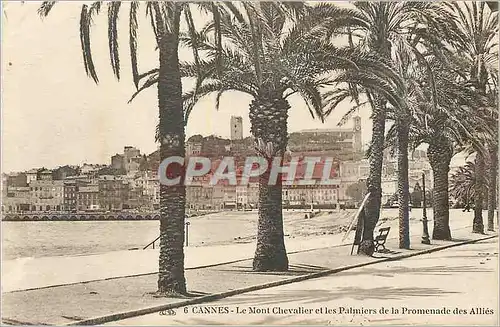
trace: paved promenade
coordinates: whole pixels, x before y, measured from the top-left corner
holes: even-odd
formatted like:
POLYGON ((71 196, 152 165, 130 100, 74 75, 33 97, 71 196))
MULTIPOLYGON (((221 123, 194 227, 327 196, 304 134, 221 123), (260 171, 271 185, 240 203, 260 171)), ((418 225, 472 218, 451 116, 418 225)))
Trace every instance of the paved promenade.
MULTIPOLYGON (((153 273, 158 272, 158 258, 159 254, 157 249, 149 249, 145 250, 116 251, 92 255, 25 258, 3 261, 2 292, 9 292, 43 287, 134 275, 153 273)), ((185 268, 190 269, 251 258, 257 246, 253 243, 195 247, 185 247, 185 268)), ((287 252, 293 252, 327 247, 341 244, 340 239, 342 235, 326 235, 321 237, 307 238, 287 239, 287 252)))
MULTIPOLYGON (((157 250, 137 250, 135 251, 122 251, 96 255, 45 258, 33 259, 17 265, 17 279, 15 266, 12 262, 3 272, 7 278, 2 284, 9 287, 11 291, 3 290, 3 320, 7 323, 65 324, 114 313, 134 311, 149 307, 181 302, 186 299, 156 298, 150 295, 156 290, 157 250), (147 275, 117 278, 117 277, 143 273, 147 275), (79 283, 55 287, 47 287, 53 285, 75 283, 79 283), (26 290, 35 287, 43 287, 40 289, 26 290)), ((325 235, 320 237, 298 238, 287 238, 287 246, 291 268, 288 273, 251 273, 251 258, 255 249, 254 243, 212 247, 186 248, 186 260, 187 264, 186 277, 189 291, 202 295, 225 292, 242 288, 291 279, 296 277, 352 265, 374 262, 381 259, 348 255, 350 251, 350 244, 341 244, 342 235, 325 235), (232 261, 246 259, 238 262, 232 261)), ((430 246, 420 244, 421 222, 413 219, 411 223, 412 241, 412 250, 397 250, 397 221, 388 221, 383 224, 392 226, 388 247, 393 252, 379 256, 392 257, 427 249, 441 245, 452 244, 457 242, 435 242, 430 246)), ((470 219, 466 216, 453 220, 453 237, 459 240, 471 240, 481 238, 485 235, 471 234, 470 219)), ((352 234, 346 242, 352 241, 352 234)))
MULTIPOLYGON (((158 249, 141 250, 115 251, 90 255, 63 256, 32 258, 23 258, 12 260, 6 260, 2 262, 2 293, 44 287, 135 275, 154 273, 158 271, 158 249)), ((185 264, 188 269, 252 258, 255 250, 255 242, 249 243, 211 246, 185 247, 185 264)), ((341 241, 343 234, 308 237, 286 238, 286 248, 289 253, 306 250, 316 249, 352 243, 353 232, 344 242, 341 241)), ((421 210, 413 210, 412 215, 415 219, 411 220, 411 235, 418 235, 422 230, 420 220, 421 210)), ((459 230, 470 225, 471 216, 465 214, 456 217, 452 223, 454 229, 459 230)), ((397 238, 397 220, 381 222, 379 226, 391 226, 389 238, 397 238)), ((432 221, 429 221, 429 227, 432 231, 432 221)))
POLYGON ((326 277, 243 294, 207 304, 214 307, 226 308, 228 314, 203 314, 199 305, 175 309, 176 316, 162 315, 156 313, 114 322, 109 325, 194 325, 236 324, 241 325, 306 325, 385 325, 498 326, 499 322, 498 283, 498 238, 448 249, 399 261, 387 262, 342 272, 326 277), (301 309, 304 313, 288 313, 284 310, 301 309), (432 309, 437 309, 440 313, 432 313, 432 309), (385 313, 381 313, 380 308, 386 308, 385 313))

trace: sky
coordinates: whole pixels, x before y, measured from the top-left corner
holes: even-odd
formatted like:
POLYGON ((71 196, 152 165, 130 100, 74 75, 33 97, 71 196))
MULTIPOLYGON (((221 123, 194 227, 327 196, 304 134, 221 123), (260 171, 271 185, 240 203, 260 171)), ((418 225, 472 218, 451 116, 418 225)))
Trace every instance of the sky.
MULTIPOLYGON (((79 26, 79 15, 82 2, 59 2, 47 18, 41 19, 37 14, 38 2, 2 2, 4 12, 2 18, 2 136, 2 171, 6 172, 27 170, 34 167, 52 168, 67 164, 98 163, 109 163, 112 155, 123 152, 123 147, 127 145, 138 147, 143 153, 149 153, 157 149, 154 134, 158 113, 155 87, 144 92, 131 103, 127 103, 135 88, 132 82, 128 46, 127 11, 123 11, 119 19, 119 35, 122 79, 118 81, 114 78, 109 61, 107 37, 106 11, 96 18, 91 34, 93 56, 100 82, 97 86, 85 73, 80 51, 79 26)), ((207 97, 198 103, 190 117, 186 130, 187 136, 197 134, 230 137, 229 123, 231 115, 243 116, 244 136, 249 136, 248 106, 252 98, 244 94, 233 92, 222 97, 220 108, 216 111, 214 97, 207 97)), ((351 105, 346 102, 323 123, 312 119, 304 102, 298 96, 290 98, 291 107, 288 124, 290 132, 313 128, 331 128, 336 126, 340 118, 351 105)), ((155 67, 158 59, 154 47, 154 39, 146 19, 139 20, 139 70, 143 72, 155 67)), ((366 109, 361 111, 364 143, 368 142, 371 136, 370 112, 366 109)), ((189 60, 190 53, 186 48, 180 51, 181 59, 189 60)), ((202 19, 198 19, 197 24, 203 25, 202 19)), ((346 127, 352 126, 350 121, 346 127)))

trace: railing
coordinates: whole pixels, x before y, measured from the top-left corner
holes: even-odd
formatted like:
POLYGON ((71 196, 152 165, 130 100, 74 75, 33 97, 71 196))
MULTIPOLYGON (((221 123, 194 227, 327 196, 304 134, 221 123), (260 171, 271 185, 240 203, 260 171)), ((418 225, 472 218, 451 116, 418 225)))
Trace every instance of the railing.
POLYGON ((160 236, 158 236, 158 237, 144 247, 143 246, 143 250, 147 249, 148 247, 152 246, 152 249, 155 249, 155 242, 159 240, 160 236))
MULTIPOLYGON (((184 243, 186 247, 189 246, 189 228, 190 222, 185 222, 185 243, 184 243)), ((146 245, 143 249, 144 250, 151 246, 152 246, 152 249, 155 249, 155 244, 160 238, 160 236, 158 236, 158 237, 146 245)))

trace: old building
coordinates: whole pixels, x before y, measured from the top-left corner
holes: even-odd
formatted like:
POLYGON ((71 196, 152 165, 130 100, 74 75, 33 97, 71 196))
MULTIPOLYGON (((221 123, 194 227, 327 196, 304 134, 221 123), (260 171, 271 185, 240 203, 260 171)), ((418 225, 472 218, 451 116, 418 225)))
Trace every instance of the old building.
POLYGON ((307 205, 325 205, 333 207, 337 207, 340 203, 339 191, 341 182, 339 171, 339 162, 328 162, 324 157, 319 162, 315 163, 311 176, 308 176, 308 165, 313 163, 301 160, 298 161, 296 169, 295 178, 291 184, 288 180, 287 175, 283 175, 282 201, 286 205, 296 206, 297 205, 303 206, 307 205), (307 179, 314 185, 303 185, 307 179))
POLYGON ((30 191, 29 187, 25 186, 6 186, 6 191, 2 199, 2 208, 4 212, 25 212, 30 211, 31 207, 30 206, 31 200, 30 191))
POLYGON ((141 164, 142 158, 141 156, 137 156, 137 157, 130 158, 126 164, 125 165, 125 170, 127 173, 128 174, 133 174, 139 171, 141 164))
POLYGON ((290 133, 288 145, 289 150, 293 153, 299 153, 305 155, 315 152, 319 152, 324 155, 328 155, 340 160, 356 160, 361 159, 363 155, 362 148, 362 130, 360 118, 357 116, 353 118, 354 123, 352 128, 347 128, 313 129, 303 130, 299 132, 290 133))
POLYGON ((144 193, 144 188, 140 185, 136 184, 132 187, 129 181, 128 185, 129 185, 127 196, 127 200, 124 202, 123 207, 125 209, 150 209, 150 205, 148 201, 148 197, 144 193))
POLYGON ((1 188, 1 193, 2 199, 6 197, 7 193, 8 184, 7 186, 8 175, 4 173, 2 173, 1 176, 2 178, 0 186, 1 188))
POLYGON ((236 191, 237 207, 244 209, 250 209, 257 208, 258 203, 258 199, 259 189, 258 182, 250 182, 246 185, 240 185, 236 186, 236 191))
POLYGON ((204 184, 200 184, 196 185, 191 185, 186 187, 186 197, 187 205, 188 209, 197 210, 208 210, 214 208, 213 197, 213 193, 214 189, 210 185, 204 184))
POLYGON ((59 167, 57 169, 53 170, 52 175, 53 179, 56 180, 63 180, 69 177, 78 175, 78 168, 67 165, 59 167))
POLYGON ((38 180, 38 173, 39 169, 37 169, 33 168, 35 169, 30 169, 30 170, 26 172, 27 181, 26 181, 28 185, 29 185, 31 181, 35 181, 38 180))
POLYGON ((6 186, 11 187, 24 187, 28 186, 28 181, 26 173, 12 173, 6 175, 6 186))
POLYGON ((99 210, 100 208, 99 185, 93 184, 87 185, 78 187, 77 196, 77 211, 88 211, 99 210))
POLYGON ((198 156, 201 154, 203 141, 203 137, 200 135, 194 135, 188 139, 186 143, 186 155, 189 156, 198 156))
POLYGON ((120 154, 115 154, 115 155, 111 157, 111 168, 118 170, 124 170, 125 168, 124 160, 124 156, 120 154))
POLYGON ((86 186, 90 184, 90 181, 86 179, 79 177, 75 176, 71 176, 64 180, 64 191, 63 210, 68 211, 74 211, 78 210, 78 192, 80 187, 86 186))
POLYGON ((132 158, 139 157, 141 156, 140 150, 134 147, 130 146, 125 146, 123 155, 125 159, 126 162, 132 158))
POLYGON ((102 168, 106 167, 105 165, 93 164, 88 164, 86 163, 81 166, 80 171, 80 175, 85 176, 89 179, 91 180, 95 180, 98 178, 99 172, 102 168))
POLYGON ((63 210, 68 211, 76 211, 77 209, 77 190, 76 181, 72 180, 67 180, 69 181, 64 181, 64 186, 63 191, 64 195, 63 206, 63 210))
POLYGON ((31 211, 60 211, 63 209, 64 199, 64 182, 60 180, 52 180, 52 174, 47 173, 45 178, 51 178, 49 179, 42 179, 30 182, 29 186, 30 194, 30 199, 31 211))
POLYGON ((361 153, 363 145, 362 144, 362 134, 361 117, 357 116, 356 115, 353 119, 354 126, 353 127, 354 132, 353 137, 353 149, 355 153, 361 153))
POLYGON ((155 209, 159 208, 160 190, 160 184, 157 176, 157 172, 152 172, 146 171, 148 172, 142 172, 140 177, 135 180, 137 186, 141 187, 143 194, 143 202, 151 209, 155 209))
POLYGON ((230 121, 230 134, 231 140, 242 140, 243 138, 243 124, 242 117, 240 116, 231 116, 230 121))
POLYGON ((140 151, 140 150, 134 147, 130 146, 125 146, 123 155, 124 159, 124 167, 126 172, 128 173, 133 172, 137 172, 139 169, 142 158, 140 151))
POLYGON ((99 204, 101 209, 106 210, 122 210, 124 204, 128 199, 128 195, 129 187, 128 183, 119 176, 104 175, 99 177, 98 185, 99 195, 99 204))
POLYGON ((302 206, 317 205, 327 205, 332 207, 336 207, 340 204, 339 193, 339 184, 327 185, 314 185, 312 186, 295 184, 293 185, 283 185, 282 196, 284 205, 291 205, 293 206, 298 205, 302 206))
POLYGON ((47 169, 43 169, 38 172, 38 180, 47 181, 52 181, 53 179, 53 174, 52 170, 47 169))
POLYGON ((202 149, 200 155, 206 157, 213 158, 211 159, 221 158, 225 156, 230 156, 232 155, 230 151, 228 151, 228 146, 230 146, 231 142, 229 139, 227 139, 212 135, 203 138, 202 149))

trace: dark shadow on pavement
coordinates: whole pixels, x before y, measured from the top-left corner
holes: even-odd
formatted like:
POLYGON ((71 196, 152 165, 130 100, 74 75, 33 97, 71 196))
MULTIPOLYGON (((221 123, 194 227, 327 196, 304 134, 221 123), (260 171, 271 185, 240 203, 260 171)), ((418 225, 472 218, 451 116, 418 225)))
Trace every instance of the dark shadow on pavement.
POLYGON ((234 266, 229 269, 217 269, 220 271, 229 271, 234 273, 249 274, 272 275, 292 276, 309 274, 323 271, 331 269, 331 268, 313 265, 303 264, 294 264, 289 266, 289 270, 284 272, 256 272, 252 270, 252 267, 248 266, 234 266))
POLYGON ((498 257, 498 253, 485 254, 481 254, 477 253, 479 254, 468 254, 460 255, 446 256, 442 256, 438 257, 441 259, 445 259, 464 258, 469 258, 473 259, 474 258, 478 259, 485 258, 498 257))
POLYGON ((376 252, 375 252, 373 256, 375 258, 387 258, 403 253, 400 251, 396 251, 388 249, 387 249, 376 252))
MULTIPOLYGON (((453 242, 453 243, 466 242, 472 241, 474 239, 462 239, 454 238, 450 241, 450 240, 444 242, 453 242)), ((431 241, 435 241, 437 240, 433 240, 431 241)), ((438 241, 440 241, 439 239, 438 241)))
POLYGON ((377 287, 371 288, 349 287, 337 287, 331 290, 319 289, 284 290, 270 294, 270 290, 266 290, 266 294, 258 294, 247 293, 234 298, 229 299, 225 304, 245 304, 249 306, 262 306, 300 301, 303 304, 323 304, 329 301, 333 301, 348 298, 356 300, 376 299, 385 300, 397 300, 409 297, 432 297, 443 296, 447 294, 452 294, 458 292, 449 292, 439 288, 407 287, 400 288, 394 287, 377 287))
POLYGON ((418 267, 413 268, 400 266, 398 267, 384 267, 383 269, 371 268, 364 268, 360 270, 355 270, 347 271, 339 273, 339 277, 344 276, 351 276, 366 275, 371 276, 392 277, 396 275, 404 274, 427 275, 452 275, 458 272, 492 272, 493 270, 489 269, 485 269, 479 266, 445 266, 444 265, 440 266, 418 267))

